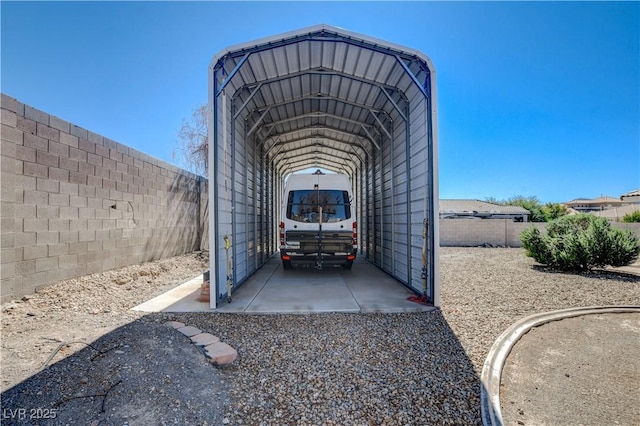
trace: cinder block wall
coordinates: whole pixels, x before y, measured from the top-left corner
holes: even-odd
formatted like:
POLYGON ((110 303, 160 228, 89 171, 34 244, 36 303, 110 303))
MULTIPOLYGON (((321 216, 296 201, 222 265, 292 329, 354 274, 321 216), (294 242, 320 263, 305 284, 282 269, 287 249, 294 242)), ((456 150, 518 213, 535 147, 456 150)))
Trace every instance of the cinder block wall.
POLYGON ((40 287, 57 281, 190 252, 207 246, 205 225, 207 221, 206 200, 200 201, 201 190, 206 194, 206 181, 202 178, 102 136, 22 103, 2 93, 1 110, 1 302, 5 302, 33 292, 40 287))
MULTIPOLYGON (((537 227, 542 233, 546 232, 546 223, 526 222, 527 223, 515 222, 509 219, 480 219, 476 220, 468 219, 440 219, 440 245, 444 247, 449 246, 478 246, 486 244, 490 244, 494 246, 517 247, 522 247, 519 237, 524 230, 532 226, 537 227)), ((640 223, 619 223, 615 222, 611 224, 613 226, 631 230, 640 238, 640 223)))
POLYGON ((537 226, 542 232, 546 228, 544 223, 528 223, 515 222, 510 219, 440 219, 440 246, 477 246, 485 244, 496 246, 521 247, 519 236, 523 230, 532 226, 537 226))

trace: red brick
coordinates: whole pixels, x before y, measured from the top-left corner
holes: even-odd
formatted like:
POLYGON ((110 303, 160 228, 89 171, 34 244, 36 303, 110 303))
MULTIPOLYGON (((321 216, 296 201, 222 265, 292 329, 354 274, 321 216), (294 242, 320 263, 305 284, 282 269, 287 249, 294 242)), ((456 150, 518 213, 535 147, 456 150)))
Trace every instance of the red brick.
POLYGON ((177 330, 183 334, 188 337, 191 337, 201 333, 201 330, 197 329, 196 327, 190 326, 184 326, 186 327, 177 328, 177 330))
POLYGON ((212 335, 208 333, 200 333, 202 334, 198 334, 191 337, 191 340, 195 345, 200 346, 208 346, 221 341, 220 340, 217 336, 212 335))
POLYGON ((210 358, 210 362, 219 365, 229 364, 236 360, 238 356, 237 352, 234 348, 227 344, 223 342, 219 342, 209 345, 204 348, 206 355, 210 358))

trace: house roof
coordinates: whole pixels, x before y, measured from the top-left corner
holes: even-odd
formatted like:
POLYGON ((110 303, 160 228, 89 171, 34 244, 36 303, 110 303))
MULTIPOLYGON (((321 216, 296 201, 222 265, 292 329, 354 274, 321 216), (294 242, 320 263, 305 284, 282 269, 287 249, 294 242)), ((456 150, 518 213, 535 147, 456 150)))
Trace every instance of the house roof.
POLYGON ((477 200, 463 199, 439 199, 439 206, 440 213, 461 213, 500 214, 509 214, 528 215, 531 213, 526 209, 520 206, 500 205, 477 200))
POLYGON ((596 198, 590 199, 582 198, 578 198, 568 202, 564 203, 565 205, 570 207, 575 206, 587 205, 596 206, 607 204, 619 204, 621 199, 607 196, 604 196, 596 198))
POLYGON ((640 189, 638 189, 629 192, 625 194, 621 195, 620 199, 624 202, 628 202, 626 201, 633 202, 640 201, 640 189))

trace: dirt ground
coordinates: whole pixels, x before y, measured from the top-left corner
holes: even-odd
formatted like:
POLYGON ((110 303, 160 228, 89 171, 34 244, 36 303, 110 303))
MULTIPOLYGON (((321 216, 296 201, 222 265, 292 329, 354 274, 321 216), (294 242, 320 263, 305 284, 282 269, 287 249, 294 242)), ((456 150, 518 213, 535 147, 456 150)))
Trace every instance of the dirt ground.
POLYGON ((106 424, 223 424, 228 397, 224 380, 198 347, 190 343, 189 339, 166 325, 163 315, 151 316, 129 310, 134 306, 160 294, 200 274, 209 267, 207 253, 199 252, 82 277, 57 283, 38 292, 2 306, 2 411, 0 421, 1 425, 50 424, 86 424, 94 426, 106 424))
POLYGON ((637 357, 640 350, 640 313, 627 313, 590 314, 547 323, 532 329, 517 342, 505 363, 501 384, 501 396, 502 414, 505 425, 563 425, 574 424, 591 425, 602 424, 633 425, 640 419, 640 371, 637 357))
MULTIPOLYGON (((142 318, 145 314, 133 312, 131 308, 203 273, 208 267, 208 254, 201 252, 185 255, 90 275, 60 282, 44 288, 36 293, 2 305, 1 321, 2 351, 2 391, 26 378, 45 365, 48 358, 62 342, 90 342, 127 323, 142 318)), ((73 343, 62 347, 47 364, 52 364, 68 355, 81 349, 84 344, 73 343)))

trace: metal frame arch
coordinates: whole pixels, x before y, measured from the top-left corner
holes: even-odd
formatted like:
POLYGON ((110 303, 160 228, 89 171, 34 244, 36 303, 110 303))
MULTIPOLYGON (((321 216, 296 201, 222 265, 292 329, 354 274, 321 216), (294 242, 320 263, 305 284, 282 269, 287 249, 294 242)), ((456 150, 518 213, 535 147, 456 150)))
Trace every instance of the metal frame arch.
MULTIPOLYGON (((331 137, 323 133, 318 133, 323 131, 332 132, 337 134, 346 136, 348 138, 355 138, 353 144, 358 146, 363 149, 364 152, 371 152, 367 150, 362 143, 363 140, 368 141, 371 147, 379 148, 379 145, 374 144, 367 136, 364 136, 357 133, 351 133, 343 131, 343 130, 327 126, 321 126, 318 125, 294 130, 289 132, 273 135, 266 139, 265 142, 273 139, 275 143, 268 148, 267 155, 268 155, 272 149, 280 143, 285 142, 280 140, 276 141, 275 140, 280 138, 298 134, 309 131, 319 131, 311 135, 305 136, 309 139, 331 137)), ((345 141, 341 141, 345 143, 352 143, 345 141)))
MULTIPOLYGON (((294 151, 313 148, 315 153, 319 153, 327 157, 333 158, 332 153, 327 151, 336 151, 346 155, 348 159, 352 161, 356 164, 363 164, 364 162, 363 158, 355 150, 352 144, 336 141, 335 142, 340 146, 344 145, 346 149, 336 146, 330 146, 319 144, 312 140, 310 143, 300 145, 287 152, 288 154, 294 151), (359 161, 354 161, 355 157, 359 161), (351 147, 351 150, 347 149, 351 147)), ((277 162, 280 155, 284 154, 284 151, 279 151, 273 158, 273 162, 277 162)), ((304 157, 304 154, 299 155, 304 157)), ((299 143, 299 141, 294 143, 299 143)))
POLYGON ((431 72, 433 65, 427 56, 418 51, 361 35, 356 33, 326 25, 319 25, 264 39, 260 43, 251 42, 231 47, 213 57, 210 67, 215 72, 220 69, 226 77, 216 84, 219 90, 213 93, 217 96, 234 77, 242 66, 252 54, 285 46, 299 43, 304 41, 338 43, 344 43, 394 57, 404 69, 406 73, 418 86, 424 92, 424 88, 405 61, 412 63, 421 62, 426 64, 426 68, 420 67, 422 71, 431 72), (225 58, 239 58, 239 61, 235 63, 233 68, 227 75, 225 67, 225 58))
MULTIPOLYGON (((225 225, 225 209, 232 209, 233 205, 218 209, 218 203, 225 204, 216 196, 222 180, 221 168, 227 154, 221 147, 238 143, 239 166, 250 164, 254 171, 251 178, 248 173, 239 175, 238 180, 261 187, 249 189, 267 199, 272 209, 279 204, 284 174, 311 165, 333 160, 320 167, 341 169, 352 177, 355 189, 372 207, 360 205, 360 212, 373 211, 372 220, 366 219, 367 230, 389 232, 383 219, 386 210, 404 215, 404 211, 397 208, 404 198, 417 196, 416 201, 421 201, 423 191, 429 238, 429 296, 435 305, 439 305, 439 294, 437 262, 437 132, 435 98, 435 71, 429 59, 421 53, 339 29, 322 25, 264 39, 227 49, 214 57, 210 65, 209 82, 210 125, 209 132, 211 181, 210 212, 211 271, 216 287, 214 293, 218 298, 219 268, 216 260, 220 252, 219 228, 225 225), (272 50, 273 59, 284 54, 274 49, 305 41, 304 49, 318 51, 316 43, 346 44, 356 49, 325 49, 332 54, 340 50, 333 59, 351 60, 347 56, 365 49, 371 52, 363 65, 351 63, 347 66, 309 70, 320 61, 316 60, 268 68, 269 60, 262 52, 272 50), (302 86, 287 91, 284 86, 262 94, 269 76, 275 83, 306 75, 332 78, 330 92, 321 94, 347 100, 341 104, 315 104, 310 109, 344 123, 332 131, 325 126, 309 126, 309 122, 325 124, 329 121, 309 120, 296 113, 306 108, 304 103, 290 108, 289 104, 314 100, 311 89, 304 91, 302 86), (334 150, 344 145, 347 157, 336 163, 336 156, 327 155, 308 158, 298 155, 295 163, 285 160, 285 151, 291 147, 290 137, 303 141, 319 137, 305 137, 305 130, 315 127, 322 128, 325 150, 334 150), (406 188, 388 197, 379 186, 389 184, 386 174, 397 164, 404 167, 390 174, 406 184, 406 188), (240 88, 237 99, 227 96, 223 102, 225 87, 233 91, 240 88), (235 119, 242 119, 238 134, 229 138, 228 131, 238 124, 235 119), (412 148, 421 153, 418 162, 412 161, 412 148), (383 64, 387 71, 375 73, 375 64, 383 64), (348 132, 345 142, 333 132, 348 132), (357 93, 376 90, 375 96, 357 93), (415 173, 417 179, 418 188, 410 181, 415 173), (425 148, 416 144, 427 146, 426 160, 422 160, 425 148), (275 97, 276 102, 262 102, 275 97), (366 100, 366 108, 362 108, 361 101, 366 100), (396 122, 401 117, 405 123, 396 122)), ((416 220, 417 213, 408 203, 405 207, 407 216, 407 267, 398 265, 409 284, 415 275, 410 263, 415 257, 415 246, 411 246, 411 220, 416 220)), ((291 150, 291 154, 303 154, 310 143, 291 150)), ((364 232, 358 232, 361 240, 367 239, 364 232)), ((391 244, 406 244, 392 238, 391 244)), ((274 219, 269 217, 262 220, 266 223, 274 219)))
MULTIPOLYGON (((375 81, 355 77, 341 72, 333 71, 323 71, 319 75, 337 75, 341 78, 353 80, 379 88, 381 93, 387 99, 386 103, 390 102, 393 107, 396 111, 401 111, 389 93, 397 93, 397 89, 385 85, 375 81)), ((253 112, 262 111, 252 127, 251 130, 252 133, 270 110, 282 104, 290 103, 284 100, 276 104, 262 105, 256 104, 256 108, 253 109, 253 112)), ((365 124, 371 126, 380 132, 374 124, 377 122, 381 129, 385 134, 389 135, 389 130, 383 126, 379 118, 371 110, 374 108, 363 108, 369 110, 374 119, 374 123, 363 123, 359 120, 358 123, 365 124)), ((307 72, 301 72, 270 79, 267 81, 274 82, 279 82, 285 79, 308 74, 307 72)), ((257 88, 250 94, 252 100, 262 87, 268 83, 261 81, 257 88)), ((385 109, 376 108, 377 111, 382 111, 388 116, 391 123, 394 121, 385 109)), ((238 93, 244 91, 244 85, 235 92, 238 93)), ((314 99, 311 90, 307 99, 314 99)), ((249 103, 245 102, 242 107, 246 107, 249 103)), ((343 102, 341 103, 349 104, 349 102, 343 102)), ((306 100, 307 95, 303 96, 306 100)), ((266 126, 271 123, 265 123, 266 126)), ((350 104, 354 104, 352 101, 350 104)))

